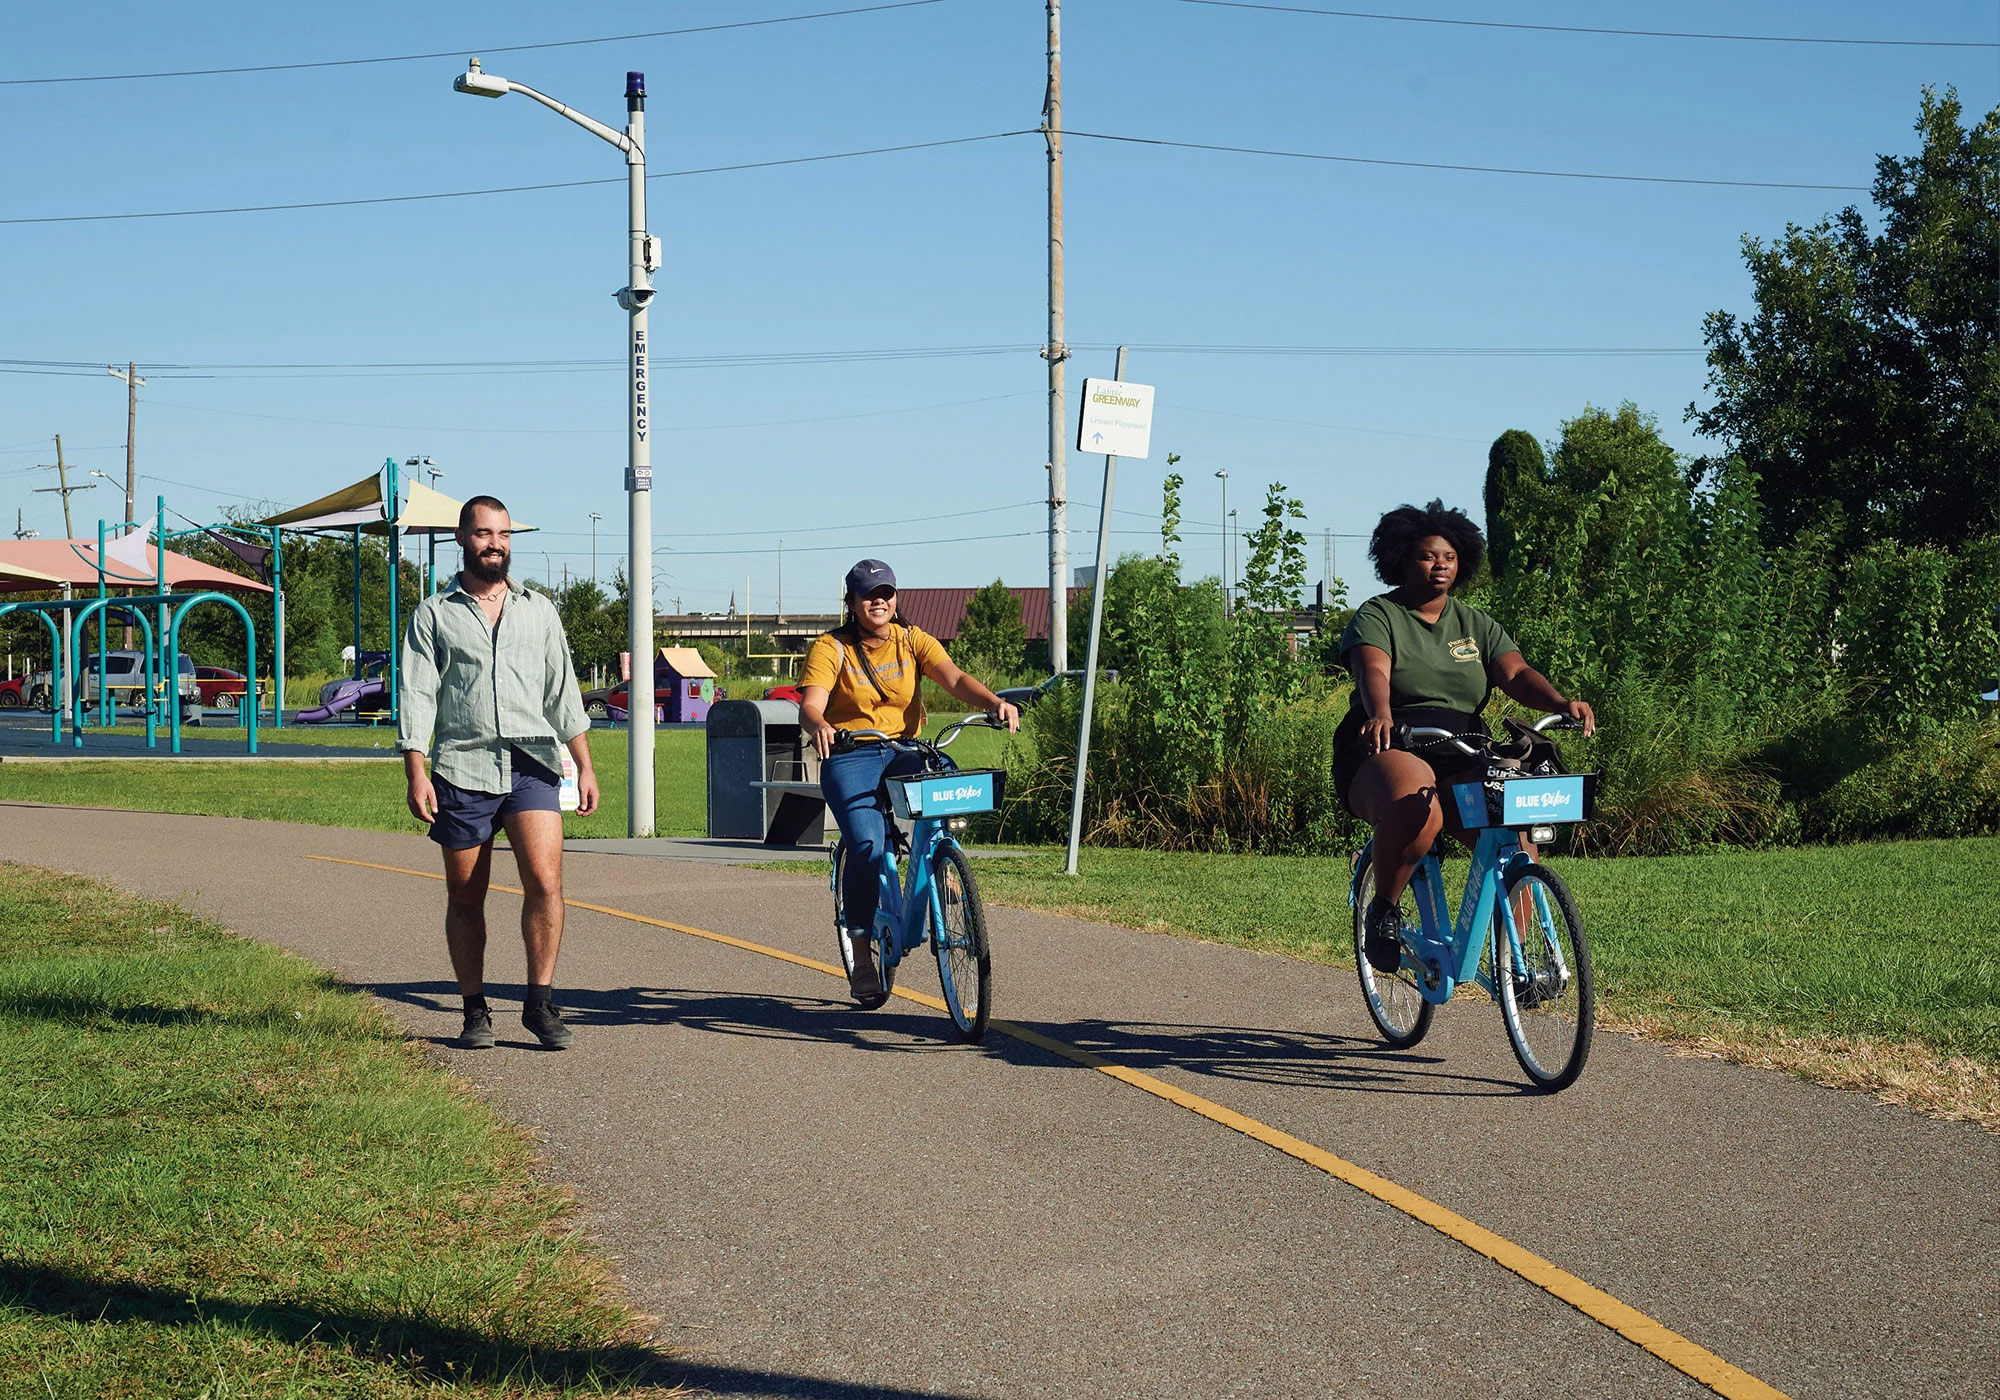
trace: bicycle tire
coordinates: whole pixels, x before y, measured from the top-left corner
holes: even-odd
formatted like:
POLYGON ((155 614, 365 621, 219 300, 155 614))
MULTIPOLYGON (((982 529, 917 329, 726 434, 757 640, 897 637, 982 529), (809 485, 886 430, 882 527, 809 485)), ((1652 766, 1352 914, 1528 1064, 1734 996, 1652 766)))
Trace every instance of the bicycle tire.
POLYGON ((991 960, 982 902, 967 856, 954 844, 945 844, 933 856, 933 875, 944 926, 933 930, 933 946, 947 1010, 962 1036, 970 1043, 980 1042, 988 1024, 991 995, 991 960))
MULTIPOLYGON (((844 883, 847 843, 844 837, 837 842, 832 855, 832 887, 834 903, 834 924, 838 962, 851 981, 852 959, 846 932, 844 883)), ((875 1010, 886 1003, 893 988, 894 969, 889 966, 877 947, 877 967, 882 979, 883 990, 876 996, 855 998, 856 1005, 863 1010, 875 1010)))
POLYGON ((1528 927, 1517 927, 1522 946, 1521 966, 1516 967, 1513 947, 1506 934, 1502 911, 1496 911, 1493 930, 1495 981, 1508 1039, 1521 1066, 1537 1089, 1554 1094, 1574 1083, 1587 1063, 1594 1023, 1594 991, 1591 962, 1584 927, 1570 891, 1546 866, 1531 863, 1514 867, 1507 875, 1504 894, 1509 908, 1520 911, 1523 903, 1517 896, 1525 886, 1531 899, 1528 927))
MULTIPOLYGON (((1416 1046, 1428 1033, 1436 1007, 1423 997, 1416 970, 1406 961, 1396 974, 1378 973, 1366 958, 1365 915, 1375 889, 1372 855, 1362 860, 1354 886, 1353 949, 1363 1001, 1379 1032, 1392 1048, 1400 1050, 1416 1046)), ((1420 923, 1412 893, 1407 887, 1401 902, 1406 926, 1420 923)))

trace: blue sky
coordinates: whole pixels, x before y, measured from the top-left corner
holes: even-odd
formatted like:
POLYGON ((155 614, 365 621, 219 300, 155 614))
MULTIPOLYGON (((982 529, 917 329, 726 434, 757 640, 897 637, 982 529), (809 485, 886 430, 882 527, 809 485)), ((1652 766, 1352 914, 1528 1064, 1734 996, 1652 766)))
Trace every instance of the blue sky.
MULTIPOLYGON (((654 173, 1031 129, 1042 105, 1044 11, 1038 0, 974 0, 725 32, 499 54, 492 48, 839 8, 835 0, 711 0, 634 9, 523 4, 40 8, 11 15, 0 80, 444 52, 458 57, 304 71, 0 88, 0 219, 194 209, 623 177, 618 153, 527 100, 475 101, 450 91, 465 53, 616 125, 627 68, 649 75, 649 164, 654 173)), ((853 557, 882 554, 911 586, 1045 582, 1043 170, 1040 139, 1018 136, 936 149, 651 182, 651 225, 668 247, 655 309, 657 582, 663 607, 770 606, 782 537, 787 607, 826 606, 853 557), (855 362, 674 367, 673 360, 938 347, 1018 347, 992 353, 855 362)), ((413 454, 431 455, 450 494, 492 491, 545 532, 517 541, 517 572, 590 571, 589 512, 599 511, 602 576, 623 556, 623 186, 215 217, 0 225, 0 358, 156 365, 138 411, 141 495, 199 519, 254 500, 296 504, 413 454), (169 368, 469 361, 602 361, 535 373, 169 368)), ((1705 311, 1748 308, 1738 237, 1813 221, 1865 193, 1638 184, 1327 163, 1075 139, 1067 144, 1068 329, 1072 383, 1111 371, 1111 345, 1697 349, 1705 311)), ((1955 84, 1976 113, 2000 101, 1997 51, 1640 39, 1330 18, 1148 0, 1071 0, 1064 13, 1065 126, 1078 131, 1414 161, 1866 187, 1876 153, 1910 151, 1920 86, 1955 84)), ((1136 350, 1128 376, 1158 386, 1153 458, 1120 466, 1118 550, 1148 548, 1168 450, 1190 478, 1187 562, 1218 568, 1216 468, 1247 519, 1273 479, 1305 500, 1317 579, 1321 530, 1359 536, 1387 506, 1435 495, 1475 508, 1487 442, 1510 426, 1548 437, 1586 405, 1637 401, 1684 451, 1704 450, 1681 422, 1704 377, 1700 356, 1263 355, 1136 350)), ((1550 3, 1403 0, 1398 13, 1536 23, 1895 39, 2000 40, 1991 3, 1550 3)), ((123 478, 124 390, 101 370, 0 376, 0 506, 55 536, 51 435, 79 465, 123 478)), ((1102 460, 1070 455, 1071 562, 1092 557, 1102 460)), ((123 502, 104 484, 74 498, 81 534, 123 502)), ((1347 538, 1338 571, 1366 592, 1359 539, 1347 538)))

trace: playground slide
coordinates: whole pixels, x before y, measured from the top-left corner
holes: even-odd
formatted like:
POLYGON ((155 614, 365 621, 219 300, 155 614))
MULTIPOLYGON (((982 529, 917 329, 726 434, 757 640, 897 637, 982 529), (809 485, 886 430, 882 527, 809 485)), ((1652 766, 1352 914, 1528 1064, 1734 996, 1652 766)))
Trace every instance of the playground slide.
POLYGON ((368 708, 382 710, 387 709, 387 687, 379 681, 343 684, 331 697, 323 695, 321 704, 315 708, 299 711, 292 722, 308 724, 329 723, 349 712, 358 712, 366 701, 375 701, 368 708))

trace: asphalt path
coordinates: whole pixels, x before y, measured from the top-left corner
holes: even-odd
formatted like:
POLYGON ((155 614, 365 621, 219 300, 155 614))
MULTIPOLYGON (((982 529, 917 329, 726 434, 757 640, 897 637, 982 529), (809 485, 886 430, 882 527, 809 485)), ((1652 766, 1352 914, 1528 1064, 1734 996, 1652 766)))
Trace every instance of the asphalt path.
MULTIPOLYGON (((730 1396, 1176 1396, 1677 1397, 1718 1393, 1531 1281, 1298 1157, 1064 1056, 998 1033, 964 1047, 943 1014, 898 998, 872 1014, 853 1009, 840 982, 808 966, 610 913, 572 909, 558 988, 579 1035, 571 1052, 541 1053, 518 1028, 514 896, 492 896, 498 1051, 449 1050, 458 1019, 442 948, 437 852, 421 837, 230 820, 0 805, 0 849, 8 859, 76 871, 199 910, 242 932, 289 947, 375 993, 404 1026, 543 1141, 548 1173, 574 1186, 592 1231, 700 1388, 730 1396)), ((1558 1266, 1745 1374, 1734 1393, 1814 1397, 1993 1396, 1999 1375, 2000 1138, 1783 1077, 1601 1034, 1582 1082, 1554 1098, 1527 1094, 1490 1004, 1453 1004, 1415 1051, 1390 1053, 1371 1035, 1349 970, 1004 908, 992 911, 997 1017, 1352 1162, 1558 1266)), ((574 853, 565 862, 568 898, 825 962, 832 956, 828 894, 807 877, 691 862, 574 853)), ((903 985, 936 994, 935 969, 907 962, 903 985)))

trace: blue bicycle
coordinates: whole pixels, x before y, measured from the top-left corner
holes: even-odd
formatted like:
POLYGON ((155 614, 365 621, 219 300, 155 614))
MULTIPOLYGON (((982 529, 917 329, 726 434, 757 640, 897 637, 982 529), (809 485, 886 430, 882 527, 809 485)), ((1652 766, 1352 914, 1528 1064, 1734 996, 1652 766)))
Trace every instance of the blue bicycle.
MULTIPOLYGON (((872 738, 926 761, 920 773, 885 778, 877 796, 888 817, 888 837, 878 862, 880 897, 871 935, 883 991, 858 1003, 869 1011, 884 1004, 893 990, 895 971, 903 956, 929 942, 935 956, 946 1009, 965 1040, 979 1042, 987 1026, 991 996, 991 960, 982 904, 968 859, 952 833, 963 829, 970 815, 998 807, 1006 774, 998 770, 962 770, 943 752, 966 726, 998 727, 990 715, 976 715, 946 728, 935 741, 893 738, 877 730, 846 731, 853 738, 872 738), (907 859, 907 868, 899 872, 898 855, 907 859)), ((844 836, 833 849, 831 874, 836 938, 844 971, 853 972, 843 895, 847 845, 844 836)))
POLYGON ((1510 741, 1424 728, 1399 730, 1397 747, 1448 746, 1488 762, 1482 779, 1454 784, 1449 794, 1463 830, 1478 833, 1463 896, 1454 922, 1436 847, 1426 856, 1403 894, 1403 957, 1396 973, 1377 972, 1365 956, 1365 913, 1375 889, 1371 841, 1356 857, 1351 888, 1355 950, 1360 986, 1372 1020, 1392 1047, 1406 1049, 1424 1039, 1436 1008, 1469 982, 1498 1002, 1512 1050, 1534 1086, 1548 1093, 1574 1083, 1588 1058, 1595 1012, 1591 962, 1583 924, 1571 893, 1559 878, 1522 848, 1523 831, 1537 844, 1554 840, 1557 826, 1587 819, 1594 796, 1595 775, 1565 773, 1543 730, 1578 727, 1566 718, 1550 715, 1531 729, 1509 720, 1510 741))

